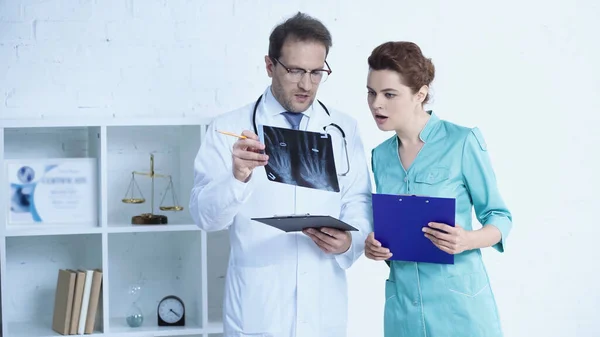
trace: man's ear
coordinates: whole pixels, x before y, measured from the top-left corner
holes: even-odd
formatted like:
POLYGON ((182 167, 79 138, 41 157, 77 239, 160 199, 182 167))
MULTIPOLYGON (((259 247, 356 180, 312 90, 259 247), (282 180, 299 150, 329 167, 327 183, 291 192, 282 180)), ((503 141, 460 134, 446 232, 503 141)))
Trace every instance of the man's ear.
POLYGON ((273 70, 274 65, 271 59, 267 54, 265 57, 265 64, 267 73, 269 77, 273 77, 273 73, 274 69, 273 70))

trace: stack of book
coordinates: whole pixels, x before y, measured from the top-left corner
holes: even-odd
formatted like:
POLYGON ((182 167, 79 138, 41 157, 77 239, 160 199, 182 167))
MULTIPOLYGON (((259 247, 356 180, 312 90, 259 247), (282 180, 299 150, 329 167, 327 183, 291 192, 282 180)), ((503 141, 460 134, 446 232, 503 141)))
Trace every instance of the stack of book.
POLYGON ((89 334, 93 333, 98 312, 100 301, 102 278, 102 271, 98 269, 90 270, 59 269, 55 298, 52 327, 53 330, 63 335, 89 334))

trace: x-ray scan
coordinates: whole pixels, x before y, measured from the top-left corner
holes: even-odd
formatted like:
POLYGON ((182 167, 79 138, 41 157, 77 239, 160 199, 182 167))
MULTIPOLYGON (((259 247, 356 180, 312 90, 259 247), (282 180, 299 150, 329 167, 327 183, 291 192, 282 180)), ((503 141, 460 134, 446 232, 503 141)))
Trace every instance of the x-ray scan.
POLYGON ((267 176, 270 181, 328 191, 339 192, 339 187, 331 138, 328 134, 324 133, 296 130, 263 125, 263 133, 265 148, 265 152, 270 158, 265 168, 267 176))

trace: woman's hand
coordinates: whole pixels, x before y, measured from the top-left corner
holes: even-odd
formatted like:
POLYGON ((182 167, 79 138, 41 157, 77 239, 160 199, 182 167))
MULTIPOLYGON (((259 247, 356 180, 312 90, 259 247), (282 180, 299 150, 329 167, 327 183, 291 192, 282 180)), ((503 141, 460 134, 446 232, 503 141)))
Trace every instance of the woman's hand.
POLYGON ((378 261, 381 260, 386 260, 392 257, 392 255, 389 249, 381 246, 381 243, 374 238, 374 234, 372 231, 367 237, 365 241, 365 256, 370 259, 378 261))
POLYGON ((471 249, 472 245, 472 231, 467 231, 457 224, 453 227, 446 224, 433 222, 428 224, 429 227, 423 227, 423 232, 425 232, 425 236, 433 242, 433 244, 443 251, 452 254, 458 254, 471 249), (442 233, 438 230, 444 231, 442 233))

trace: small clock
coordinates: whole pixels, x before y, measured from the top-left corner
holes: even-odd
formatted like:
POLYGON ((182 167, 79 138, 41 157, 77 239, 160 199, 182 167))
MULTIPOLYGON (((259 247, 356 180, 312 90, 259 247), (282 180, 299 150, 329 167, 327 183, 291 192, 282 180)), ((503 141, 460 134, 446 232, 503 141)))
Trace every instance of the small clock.
POLYGON ((170 295, 165 297, 159 302, 157 310, 158 326, 185 326, 185 307, 183 302, 178 296, 170 295))

